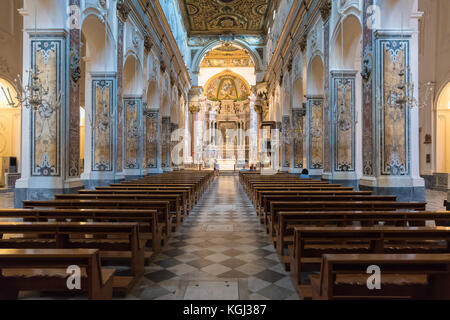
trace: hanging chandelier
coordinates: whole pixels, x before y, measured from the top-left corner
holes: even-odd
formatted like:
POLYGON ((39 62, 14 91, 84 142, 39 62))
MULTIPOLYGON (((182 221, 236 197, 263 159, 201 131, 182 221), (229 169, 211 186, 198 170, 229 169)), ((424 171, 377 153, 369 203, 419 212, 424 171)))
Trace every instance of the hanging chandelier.
POLYGON ((387 101, 388 105, 392 108, 402 108, 408 105, 411 109, 420 106, 417 100, 414 96, 414 82, 410 81, 411 77, 411 70, 410 66, 406 67, 400 61, 400 67, 397 73, 398 77, 398 82, 393 84, 389 89, 389 93, 387 97, 387 101))
POLYGON ((10 108, 18 108, 23 106, 34 111, 38 111, 45 114, 51 114, 55 110, 60 108, 61 104, 61 97, 63 93, 59 92, 54 104, 52 106, 51 97, 48 97, 49 92, 48 79, 44 85, 40 76, 42 73, 36 64, 35 66, 27 71, 29 75, 28 84, 23 86, 20 76, 16 77, 14 88, 17 94, 14 100, 9 88, 5 89, 2 87, 3 94, 6 96, 7 104, 10 108))
POLYGON ((335 115, 335 120, 336 124, 340 130, 341 131, 345 131, 343 132, 350 130, 352 127, 353 122, 347 118, 346 115, 347 106, 345 96, 346 98, 346 86, 344 82, 343 85, 343 90, 341 100, 336 102, 336 107, 334 111, 335 115))

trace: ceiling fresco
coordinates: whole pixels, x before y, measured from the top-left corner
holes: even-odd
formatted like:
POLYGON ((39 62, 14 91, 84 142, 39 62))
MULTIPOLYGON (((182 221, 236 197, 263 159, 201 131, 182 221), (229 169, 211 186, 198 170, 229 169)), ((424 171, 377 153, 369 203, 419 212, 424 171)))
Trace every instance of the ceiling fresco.
POLYGON ((179 0, 185 20, 186 28, 190 35, 212 35, 228 33, 235 34, 261 34, 265 26, 267 14, 270 6, 270 0, 179 0))
POLYGON ((235 47, 228 44, 224 44, 224 45, 208 52, 205 56, 200 66, 202 68, 220 68, 224 67, 228 68, 239 67, 253 67, 255 66, 251 58, 246 51, 235 47))

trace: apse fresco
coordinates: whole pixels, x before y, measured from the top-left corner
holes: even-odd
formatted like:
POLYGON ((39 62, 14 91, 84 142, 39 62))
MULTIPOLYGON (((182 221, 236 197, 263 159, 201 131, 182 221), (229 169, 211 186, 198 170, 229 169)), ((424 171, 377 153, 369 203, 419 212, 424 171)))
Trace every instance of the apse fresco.
POLYGON ((150 111, 145 111, 144 116, 145 114, 145 135, 144 146, 145 150, 144 155, 144 161, 146 168, 157 168, 157 155, 158 131, 159 111, 155 110, 150 111))
POLYGON ((32 112, 33 124, 34 128, 33 132, 32 173, 33 176, 60 176, 60 160, 59 156, 60 142, 60 109, 56 108, 57 93, 61 88, 61 75, 60 68, 62 68, 64 62, 61 61, 61 50, 62 40, 33 40, 31 43, 33 50, 33 61, 41 72, 40 79, 44 86, 49 88, 49 93, 45 98, 49 100, 49 105, 44 105, 40 106, 37 112, 32 112))
POLYGON ((323 99, 316 98, 318 99, 308 99, 309 107, 309 121, 310 127, 309 134, 310 144, 309 142, 310 164, 310 169, 323 169, 323 104, 323 99))
POLYGON ((334 94, 336 101, 334 108, 335 132, 335 137, 336 141, 335 146, 335 171, 354 171, 354 78, 334 78, 334 94))
POLYGON ((242 80, 234 76, 230 75, 225 75, 216 78, 210 81, 206 86, 207 98, 211 101, 232 100, 239 101, 243 101, 248 99, 250 91, 246 83, 242 80))
POLYGON ((141 129, 139 124, 140 120, 139 114, 141 101, 137 99, 132 99, 124 98, 125 118, 126 128, 125 151, 126 152, 125 167, 127 169, 139 169, 140 167, 138 159, 139 157, 139 137, 141 137, 141 129))
POLYGON ((406 65, 408 60, 408 41, 384 40, 380 43, 383 51, 383 59, 382 66, 384 81, 383 93, 384 99, 384 130, 382 135, 383 157, 382 173, 388 175, 404 175, 408 174, 408 158, 407 143, 408 139, 407 118, 408 106, 389 105, 389 96, 390 88, 402 81, 406 81, 399 75, 400 65, 406 65))
POLYGON ((114 84, 113 80, 105 79, 93 80, 93 101, 94 117, 93 122, 94 126, 93 135, 93 171, 113 171, 113 165, 112 163, 113 159, 113 104, 114 84))

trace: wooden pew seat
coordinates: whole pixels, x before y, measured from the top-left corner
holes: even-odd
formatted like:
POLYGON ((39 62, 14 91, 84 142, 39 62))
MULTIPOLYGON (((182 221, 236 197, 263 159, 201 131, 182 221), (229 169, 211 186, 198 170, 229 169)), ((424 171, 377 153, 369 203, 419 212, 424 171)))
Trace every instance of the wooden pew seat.
POLYGON ((71 292, 68 288, 66 279, 69 275, 66 272, 68 267, 74 265, 79 266, 81 270, 81 290, 74 289, 72 292, 77 293, 87 292, 89 299, 96 300, 112 300, 113 277, 115 273, 115 269, 106 269, 101 267, 99 251, 94 249, 0 249, 0 299, 17 299, 19 292, 23 290, 30 291, 56 291, 71 292))
POLYGON ((321 275, 310 275, 312 298, 319 300, 346 299, 428 299, 434 300, 441 299, 450 300, 450 294, 450 254, 335 254, 324 254, 322 260, 321 275), (372 274, 367 274, 367 268, 370 264, 380 267, 381 273, 381 289, 368 290, 367 279, 372 274))

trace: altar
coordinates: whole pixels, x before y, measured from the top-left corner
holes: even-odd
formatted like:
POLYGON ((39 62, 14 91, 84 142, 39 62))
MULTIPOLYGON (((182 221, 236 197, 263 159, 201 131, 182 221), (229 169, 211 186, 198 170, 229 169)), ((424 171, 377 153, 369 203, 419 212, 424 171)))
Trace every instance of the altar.
POLYGON ((234 159, 218 159, 217 161, 219 168, 219 170, 224 171, 233 171, 235 170, 236 160, 234 159))

